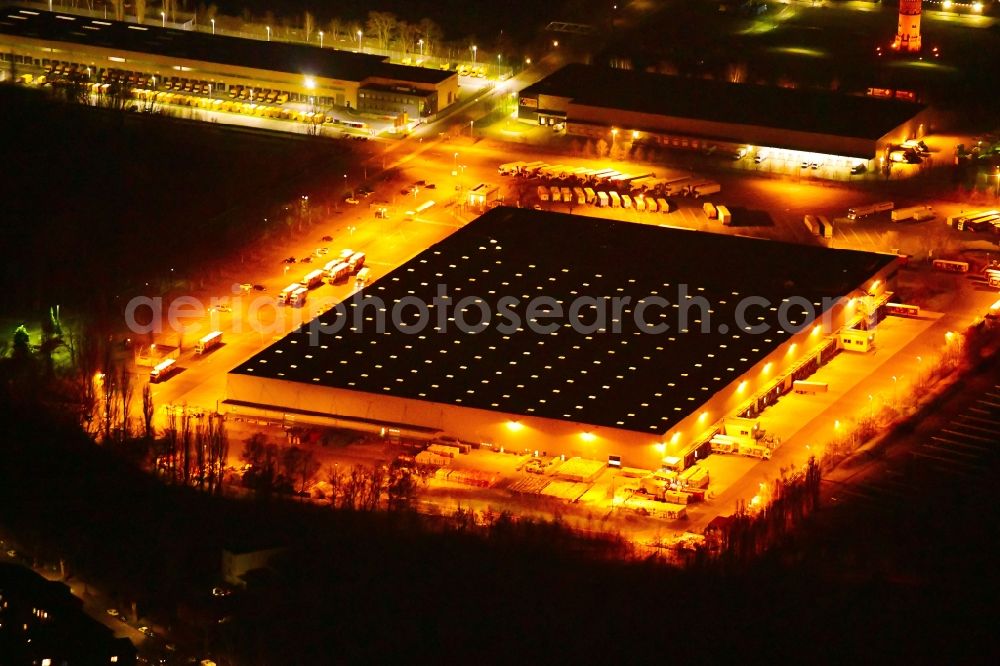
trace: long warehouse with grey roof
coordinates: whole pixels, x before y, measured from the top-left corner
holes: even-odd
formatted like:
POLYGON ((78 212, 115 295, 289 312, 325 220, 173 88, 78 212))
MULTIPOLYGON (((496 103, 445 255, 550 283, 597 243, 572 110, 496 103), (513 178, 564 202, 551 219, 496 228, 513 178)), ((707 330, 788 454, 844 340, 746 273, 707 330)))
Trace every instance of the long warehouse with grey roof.
POLYGON ((210 94, 250 90, 263 102, 262 94, 291 101, 312 102, 319 107, 344 107, 381 114, 406 112, 415 117, 431 115, 458 100, 458 74, 431 68, 393 64, 384 56, 293 43, 243 38, 129 22, 10 6, 0 9, 0 60, 12 63, 18 72, 70 71, 94 83, 119 78, 134 85, 156 81, 154 88, 163 89, 169 82, 186 91, 211 90, 210 94))
POLYGON ((395 428, 513 449, 541 449, 553 454, 619 455, 647 464, 672 442, 679 450, 698 438, 706 409, 717 417, 757 398, 768 382, 829 348, 834 336, 818 335, 811 319, 824 311, 839 328, 850 316, 843 300, 878 283, 884 287, 895 264, 894 256, 791 245, 768 241, 510 208, 498 207, 233 369, 228 378, 228 403, 235 411, 254 409, 329 420, 367 429, 395 428), (747 386, 763 364, 770 364, 768 375, 747 386))
POLYGON ((912 101, 846 94, 823 90, 778 87, 676 76, 571 63, 520 92, 518 116, 521 121, 563 127, 571 134, 612 141, 631 141, 633 137, 650 144, 740 156, 795 160, 819 160, 830 163, 865 164, 886 156, 890 146, 921 137, 930 131, 932 118, 928 107, 912 101))

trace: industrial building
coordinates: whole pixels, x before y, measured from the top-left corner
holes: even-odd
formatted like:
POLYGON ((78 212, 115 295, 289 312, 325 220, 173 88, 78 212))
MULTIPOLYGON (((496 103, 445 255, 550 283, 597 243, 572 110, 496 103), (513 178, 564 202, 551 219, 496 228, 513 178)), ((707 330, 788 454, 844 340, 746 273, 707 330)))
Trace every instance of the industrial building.
POLYGON ((852 167, 863 163, 868 170, 877 167, 879 158, 887 159, 890 146, 920 138, 930 131, 929 108, 914 102, 842 94, 818 90, 775 87, 673 76, 572 63, 520 92, 518 116, 521 121, 565 128, 568 134, 606 140, 607 144, 638 140, 647 144, 773 161, 819 163, 834 167, 852 167))
POLYGON ((489 212, 232 370, 228 377, 226 408, 231 414, 367 430, 415 438, 447 437, 494 449, 542 451, 655 468, 666 455, 690 462, 704 453, 714 425, 729 416, 752 417, 843 349, 868 349, 871 327, 886 302, 897 266, 897 256, 807 246, 599 219, 502 207, 489 212), (518 300, 519 326, 504 326, 504 298, 518 300), (739 314, 749 298, 752 326, 767 324, 767 332, 744 329, 739 314), (487 322, 475 333, 458 329, 461 322, 487 322), (855 337, 866 340, 864 348, 843 342, 855 337), (421 320, 416 301, 430 304, 421 320))
POLYGON ((319 108, 341 107, 380 115, 426 117, 457 101, 459 77, 454 72, 392 64, 387 57, 284 42, 256 40, 22 8, 8 7, 0 10, 0 60, 7 71, 44 73, 56 67, 95 82, 122 80, 138 87, 168 88, 217 96, 238 91, 245 96, 250 90, 253 101, 303 102, 319 108))

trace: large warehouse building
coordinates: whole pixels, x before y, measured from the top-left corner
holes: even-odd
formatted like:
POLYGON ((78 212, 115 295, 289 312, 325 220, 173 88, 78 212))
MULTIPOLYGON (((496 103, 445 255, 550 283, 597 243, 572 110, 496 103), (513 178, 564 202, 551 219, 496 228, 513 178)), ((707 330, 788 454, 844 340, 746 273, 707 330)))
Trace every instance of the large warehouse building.
POLYGON ((435 69, 390 64, 386 57, 284 42, 247 39, 23 8, 9 7, 0 10, 0 59, 8 70, 45 72, 57 67, 73 71, 95 82, 107 80, 109 75, 136 84, 154 81, 161 90, 168 82, 179 84, 173 89, 218 94, 238 90, 252 90, 261 101, 280 98, 292 102, 311 102, 318 107, 342 107, 384 115, 408 114, 415 118, 433 114, 458 100, 458 74, 435 69))
POLYGON ((520 209, 497 207, 347 300, 248 360, 229 374, 226 404, 231 413, 374 431, 398 431, 405 437, 451 437, 474 444, 602 459, 618 456, 627 465, 655 467, 666 455, 692 461, 712 435, 712 426, 727 416, 753 416, 845 347, 870 340, 871 332, 845 329, 865 326, 887 297, 897 264, 896 256, 830 249, 520 209), (823 314, 824 325, 813 324, 811 310, 823 314), (417 302, 430 304, 421 316, 417 302))
POLYGON ((762 156, 775 161, 820 162, 832 166, 853 166, 861 162, 871 170, 879 157, 886 158, 890 146, 923 136, 931 128, 928 107, 913 102, 841 94, 816 90, 783 88, 672 76, 572 63, 520 92, 518 119, 545 125, 563 126, 569 134, 613 141, 630 141, 635 137, 652 144, 751 157, 762 156))

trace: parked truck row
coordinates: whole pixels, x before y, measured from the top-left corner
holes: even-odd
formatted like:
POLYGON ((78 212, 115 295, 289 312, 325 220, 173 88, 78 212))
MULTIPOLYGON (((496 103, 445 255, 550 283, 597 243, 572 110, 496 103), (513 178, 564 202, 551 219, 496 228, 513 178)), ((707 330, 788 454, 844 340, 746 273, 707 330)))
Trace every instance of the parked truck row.
POLYGON ((362 252, 345 249, 340 253, 339 258, 327 262, 322 269, 314 270, 308 273, 299 281, 291 284, 282 289, 278 297, 278 303, 295 307, 302 307, 306 302, 309 291, 320 286, 326 281, 330 284, 336 284, 346 281, 351 275, 355 276, 356 283, 360 288, 369 280, 370 272, 364 266, 366 255, 362 252))
POLYGON ((720 192, 720 183, 694 175, 686 175, 658 178, 652 173, 643 170, 627 173, 623 173, 613 169, 551 165, 541 162, 515 162, 499 166, 499 174, 544 181, 537 189, 538 198, 543 201, 574 203, 581 205, 593 202, 594 197, 585 197, 586 189, 601 190, 627 195, 633 200, 639 195, 646 200, 678 196, 701 197, 720 192))

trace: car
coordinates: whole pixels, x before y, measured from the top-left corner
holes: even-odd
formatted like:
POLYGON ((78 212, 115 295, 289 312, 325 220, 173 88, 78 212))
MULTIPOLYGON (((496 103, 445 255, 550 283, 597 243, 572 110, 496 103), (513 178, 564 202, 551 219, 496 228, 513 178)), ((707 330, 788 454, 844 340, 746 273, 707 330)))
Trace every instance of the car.
POLYGON ((356 205, 360 203, 360 201, 354 197, 353 196, 346 199, 345 198, 345 203, 349 204, 350 205, 356 205))
POLYGON ((141 633, 148 637, 155 637, 155 632, 147 626, 140 626, 137 630, 141 633))
POLYGON ((367 197, 373 194, 374 190, 365 186, 361 186, 363 187, 358 188, 357 192, 363 196, 367 197))
POLYGON ((801 168, 804 169, 809 168, 810 164, 808 161, 803 161, 801 164, 801 168))
POLYGON ((16 558, 17 554, 16 550, 12 549, 6 551, 7 556, 11 558, 16 558))
POLYGON ((816 170, 820 168, 820 164, 817 162, 813 162, 809 165, 812 170, 816 170))
POLYGON ((758 155, 754 157, 754 162, 755 164, 759 164, 763 162, 767 159, 767 155, 758 155))
POLYGON ((259 292, 263 292, 267 290, 265 285, 258 284, 254 284, 252 289, 259 292))
POLYGON ((212 595, 218 597, 223 597, 232 595, 232 590, 222 587, 214 587, 212 590, 212 595))
POLYGON ((283 263, 290 264, 296 263, 296 258, 292 256, 293 257, 288 257, 284 259, 283 258, 283 263))
POLYGON ((328 252, 328 248, 324 247, 320 247, 322 248, 317 248, 314 252, 314 256, 319 257, 325 256, 328 252))
POLYGON ((424 180, 419 180, 414 183, 415 188, 416 187, 422 187, 426 186, 426 181, 424 180))
POLYGON ((858 163, 851 167, 850 173, 854 175, 865 173, 867 169, 866 165, 863 163, 858 163))
POLYGON ((251 283, 243 283, 239 285, 240 291, 244 293, 247 293, 252 290, 253 286, 251 283))
POLYGON ((532 206, 534 210, 542 210, 542 207, 538 204, 536 204, 532 206))
POLYGON ((333 241, 333 237, 328 235, 321 237, 321 241, 326 242, 331 242, 333 241))
POLYGON ((114 608, 110 608, 106 610, 106 612, 109 616, 116 617, 119 615, 119 611, 114 608))
POLYGON ((175 652, 177 648, 174 644, 169 643, 164 646, 167 651, 171 652, 175 652))
POLYGON ((436 184, 432 183, 425 185, 426 189, 436 189, 436 184))
POLYGON ((310 255, 299 260, 299 263, 306 264, 308 264, 312 262, 312 258, 310 255))
POLYGON ((411 193, 412 192, 412 188, 408 187, 400 189, 400 194, 403 195, 407 195, 411 193))

